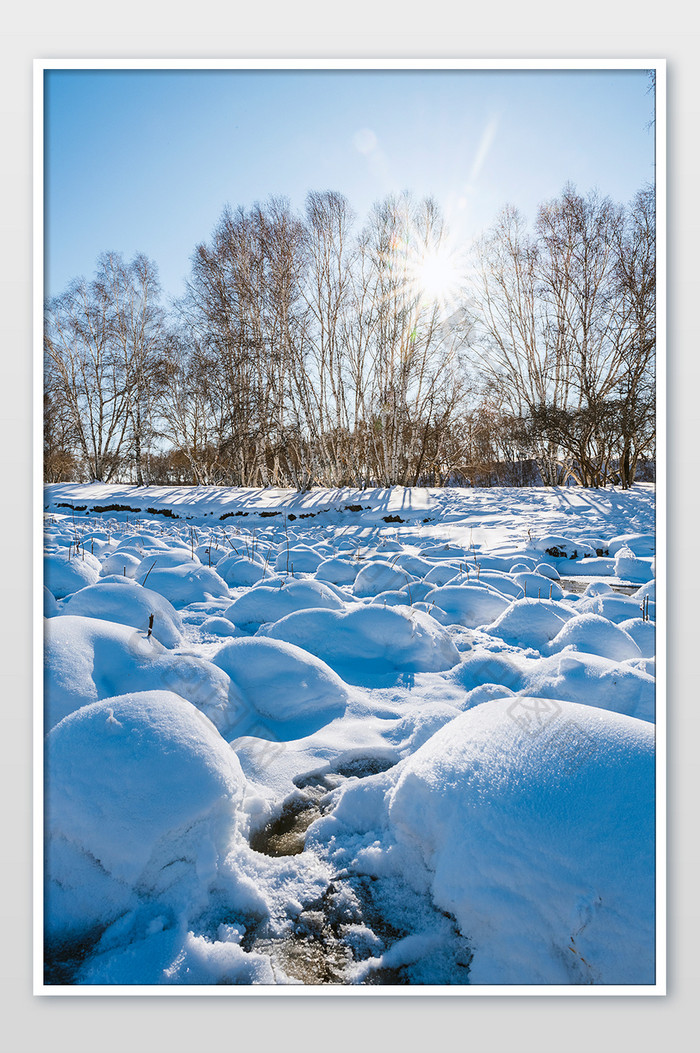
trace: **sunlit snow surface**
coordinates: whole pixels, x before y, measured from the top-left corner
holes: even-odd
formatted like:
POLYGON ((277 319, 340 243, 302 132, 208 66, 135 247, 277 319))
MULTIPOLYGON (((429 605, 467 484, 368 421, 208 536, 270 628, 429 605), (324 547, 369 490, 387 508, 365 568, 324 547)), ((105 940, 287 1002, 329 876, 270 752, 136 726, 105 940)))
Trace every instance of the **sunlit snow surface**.
POLYGON ((61 484, 45 489, 46 985, 475 985, 650 984, 654 982, 654 667, 656 606, 654 486, 641 484, 631 491, 563 489, 425 489, 285 491, 61 484))

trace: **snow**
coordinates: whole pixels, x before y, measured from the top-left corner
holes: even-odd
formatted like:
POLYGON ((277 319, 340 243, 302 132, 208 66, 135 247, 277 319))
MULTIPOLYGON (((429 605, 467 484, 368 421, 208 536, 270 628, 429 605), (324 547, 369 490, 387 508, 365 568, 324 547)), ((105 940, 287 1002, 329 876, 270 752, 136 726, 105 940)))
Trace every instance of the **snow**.
POLYGON ((290 548, 286 548, 279 552, 274 568, 279 571, 289 571, 293 573, 313 573, 324 560, 324 554, 310 547, 302 545, 297 545, 290 548))
POLYGON ((135 578, 142 565, 142 560, 136 555, 122 549, 121 551, 113 553, 105 558, 102 562, 100 568, 100 577, 120 574, 131 579, 135 578))
POLYGON ((622 548, 630 550, 637 557, 650 556, 655 555, 655 535, 650 533, 644 534, 627 534, 615 537, 609 542, 608 547, 610 554, 616 556, 622 548))
POLYGON ((343 602, 326 584, 312 580, 300 581, 293 580, 278 587, 262 585, 252 589, 235 600, 224 612, 224 617, 228 618, 237 626, 251 632, 256 631, 262 624, 274 622, 291 613, 312 607, 337 609, 343 607, 343 602))
POLYGON ((568 648, 598 655, 618 661, 641 657, 641 652, 634 640, 624 629, 597 615, 589 613, 574 617, 567 621, 550 644, 550 650, 554 652, 568 648))
POLYGON ((625 545, 618 550, 615 556, 614 571, 618 577, 632 581, 645 583, 653 577, 650 561, 638 558, 629 546, 625 545))
POLYGON ((47 732, 67 715, 83 706, 108 697, 127 693, 137 685, 140 691, 167 689, 186 699, 203 712, 224 735, 239 723, 242 701, 224 672, 212 663, 193 655, 177 655, 161 645, 155 637, 109 621, 70 615, 50 620, 45 627, 45 722, 47 732))
POLYGON ((439 587, 444 586, 459 575, 459 565, 455 563, 444 563, 433 566, 423 578, 424 582, 439 587))
POLYGON ((251 586, 265 578, 272 577, 272 571, 267 567, 252 559, 235 554, 225 557, 216 564, 216 572, 229 587, 251 586))
POLYGON ((152 634, 167 647, 175 647, 180 642, 182 633, 182 622, 177 612, 165 598, 156 592, 126 580, 119 583, 108 583, 104 582, 79 589, 66 599, 61 613, 101 619, 147 631, 151 616, 153 616, 152 634))
POLYGON ((171 568, 177 568, 183 565, 188 565, 193 569, 199 566, 201 562, 198 556, 190 550, 178 547, 167 549, 158 548, 146 551, 140 563, 136 576, 137 580, 142 583, 143 578, 150 574, 153 567, 153 573, 171 568))
POLYGON ((414 848, 428 871, 429 892, 436 906, 453 914, 463 934, 469 934, 474 956, 469 972, 471 983, 653 983, 654 755, 652 729, 644 723, 564 702, 557 716, 535 735, 511 719, 509 699, 486 703, 442 727, 406 764, 387 799, 387 820, 397 840, 414 848))
POLYGON ((567 650, 525 665, 525 675, 519 693, 546 698, 560 698, 633 717, 648 722, 655 720, 655 688, 653 675, 640 663, 614 661, 601 656, 567 650))
POLYGON ((474 627, 487 624, 510 608, 509 599, 487 584, 469 584, 453 585, 449 584, 431 591, 424 598, 428 605, 434 604, 449 615, 453 621, 468 627, 474 627))
POLYGON ((369 598, 369 602, 374 605, 389 606, 410 606, 410 595, 402 590, 387 590, 369 598))
POLYGON ((45 584, 55 598, 60 599, 87 585, 94 584, 98 579, 101 565, 97 558, 89 554, 80 554, 69 557, 67 553, 52 553, 45 556, 44 566, 45 584))
POLYGON ((384 560, 380 560, 367 563, 361 568, 355 578, 353 590, 356 597, 370 597, 389 590, 397 590, 413 580, 413 576, 402 569, 384 560))
POLYGON ((107 885, 111 904, 122 907, 137 895, 155 899, 174 910, 197 900, 203 905, 207 890, 215 878, 219 859, 226 854, 237 831, 236 812, 246 785, 238 760, 211 723, 191 703, 168 691, 141 691, 94 702, 70 714, 51 731, 47 739, 47 795, 46 810, 48 870, 51 877, 48 892, 47 924, 54 934, 66 928, 85 930, 112 912, 102 899, 107 885))
POLYGON ((46 586, 43 586, 43 593, 44 615, 46 617, 52 617, 58 613, 58 606, 55 597, 46 586))
MULTIPOLYGON (((147 580, 148 589, 161 594, 176 608, 203 601, 209 598, 230 597, 227 584, 214 569, 192 562, 162 568, 157 564, 152 567, 152 561, 150 566, 140 571, 135 578, 141 585, 147 580)), ((147 558, 143 563, 149 563, 147 558)))
MULTIPOLYGON (((578 611, 595 613, 616 624, 636 617, 640 612, 640 600, 633 596, 624 596, 610 592, 586 597, 581 600, 578 606, 578 611)), ((655 602, 649 602, 649 614, 653 619, 655 612, 655 602)))
POLYGON ((336 668, 354 665, 356 669, 368 665, 376 669, 396 669, 412 671, 438 671, 451 668, 460 658, 448 634, 437 622, 424 612, 396 607, 363 606, 357 605, 343 611, 323 609, 298 611, 283 618, 265 629, 266 636, 296 644, 317 655, 336 668))
MULTIPOLYGON (((349 697, 348 687, 326 664, 308 652, 292 644, 262 637, 232 640, 218 651, 215 659, 216 665, 225 671, 239 690, 245 702, 249 704, 263 720, 290 722, 303 726, 311 716, 316 721, 320 715, 327 722, 344 709, 349 697)), ((289 728, 287 732, 296 731, 293 737, 301 737, 303 732, 289 728)))
POLYGON ((514 581, 522 587, 522 597, 545 598, 560 600, 563 596, 563 591, 561 587, 549 574, 545 575, 537 572, 520 572, 513 575, 514 581))
POLYGON ((57 484, 46 488, 45 676, 47 984, 170 985, 346 984, 636 984, 653 982, 655 640, 654 486, 643 484, 630 491, 553 489, 293 491, 57 484))
POLYGON ((332 557, 331 559, 323 560, 318 566, 315 573, 315 577, 320 581, 329 582, 339 585, 349 585, 353 584, 360 568, 359 563, 355 563, 341 557, 332 557))
POLYGON ((567 620, 573 616, 573 611, 560 601, 539 599, 524 599, 515 601, 487 627, 490 635, 499 637, 510 643, 541 650, 560 633, 567 620))
POLYGON ((623 630, 634 640, 638 647, 642 656, 646 658, 651 658, 655 655, 656 631, 654 622, 649 621, 645 621, 641 618, 634 618, 619 623, 618 627, 623 630))

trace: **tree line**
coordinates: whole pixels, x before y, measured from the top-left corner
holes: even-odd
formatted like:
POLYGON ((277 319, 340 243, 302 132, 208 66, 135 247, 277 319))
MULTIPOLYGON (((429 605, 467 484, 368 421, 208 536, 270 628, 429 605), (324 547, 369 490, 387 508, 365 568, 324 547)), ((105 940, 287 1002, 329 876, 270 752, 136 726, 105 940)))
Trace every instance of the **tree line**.
POLYGON ((339 192, 311 192, 299 214, 283 198, 223 212, 209 240, 195 248, 184 297, 164 305, 155 265, 142 254, 127 262, 116 252, 100 256, 93 280, 78 279, 45 306, 44 460, 46 480, 269 486, 512 485, 632 485, 641 467, 653 462, 655 434, 655 227, 653 190, 645 187, 626 207, 567 185, 559 197, 542 205, 532 225, 510 206, 466 254, 455 250, 436 202, 395 195, 375 204, 361 225, 339 192))

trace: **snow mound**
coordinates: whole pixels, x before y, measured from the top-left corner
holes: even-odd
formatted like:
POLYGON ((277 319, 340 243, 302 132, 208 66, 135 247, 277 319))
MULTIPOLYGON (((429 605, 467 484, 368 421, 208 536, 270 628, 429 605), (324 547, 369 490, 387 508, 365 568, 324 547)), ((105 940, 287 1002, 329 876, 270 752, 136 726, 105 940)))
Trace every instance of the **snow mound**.
POLYGON ((574 559, 588 556, 605 555, 604 549, 598 549, 589 544, 559 535, 547 535, 532 539, 529 547, 536 552, 545 554, 557 559, 574 559))
POLYGON ((395 606, 409 606, 410 602, 409 595, 403 590, 389 590, 379 593, 375 596, 372 596, 369 602, 374 605, 395 606))
POLYGON ((550 644, 550 651, 557 652, 569 647, 575 650, 598 655, 617 661, 642 657, 641 651, 632 636, 620 627, 600 616, 592 613, 587 613, 570 618, 550 644))
POLYGON ((535 568, 535 573, 542 575, 556 581, 561 577, 555 567, 547 563, 539 563, 535 568))
POLYGON ((100 570, 100 577, 115 575, 121 575, 131 579, 135 578, 138 571, 141 566, 142 562, 138 557, 128 552, 123 551, 118 553, 113 553, 105 558, 102 562, 100 570))
POLYGON ((191 566, 200 566, 201 562, 197 556, 192 554, 192 550, 178 547, 168 549, 145 552, 135 578, 141 583, 153 566, 153 573, 159 570, 174 568, 189 564, 191 566))
POLYGON ((472 628, 490 623, 509 607, 511 601, 501 593, 486 585, 448 585, 432 590, 424 599, 425 604, 434 604, 446 612, 454 622, 472 628))
MULTIPOLYGON (((511 699, 482 704, 438 730, 406 763, 388 799, 388 819, 399 839, 417 849, 430 877, 432 898, 439 908, 452 913, 473 950, 469 982, 479 984, 545 983, 644 984, 654 982, 654 746, 652 729, 642 722, 561 701, 557 715, 534 734, 513 718, 511 699)), ((520 699, 518 704, 538 706, 537 700, 520 699)))
POLYGON ((330 582, 339 585, 351 584, 355 581, 360 565, 358 562, 338 557, 333 557, 320 563, 315 573, 316 579, 326 582, 330 582))
POLYGON ((287 550, 286 546, 281 549, 277 557, 275 567, 276 571, 288 571, 296 573, 314 573, 325 559, 325 555, 310 546, 298 545, 287 550))
POLYGON ((58 605, 54 596, 45 585, 43 588, 43 594, 44 616, 48 618, 56 616, 59 612, 58 605))
POLYGON ((107 923, 137 897, 160 902, 179 914, 201 907, 236 833, 237 814, 246 786, 238 759, 207 718, 187 701, 168 691, 153 691, 127 694, 97 702, 73 713, 58 724, 47 737, 47 917, 49 931, 84 930, 107 923))
POLYGON ((58 552, 45 555, 44 560, 44 583, 56 599, 61 599, 87 586, 94 584, 98 579, 100 571, 100 563, 97 558, 88 553, 73 556, 69 559, 66 552, 58 552))
POLYGON ((231 622, 228 619, 221 616, 212 616, 207 618, 201 623, 200 627, 201 633, 217 636, 224 636, 228 637, 239 636, 241 631, 231 622))
POLYGON ((649 560, 641 559, 627 546, 621 546, 615 555, 614 570, 616 576, 624 580, 643 583, 650 581, 654 576, 649 560))
MULTIPOLYGON (((129 533, 118 540, 115 546, 114 552, 128 552, 139 557, 139 559, 143 558, 147 543, 141 535, 129 533)), ((168 545, 163 544, 158 545, 151 546, 158 549, 166 550, 168 545)))
POLYGON ((408 598, 409 603, 414 603, 425 598, 429 593, 433 591, 434 586, 424 581, 413 581, 401 587, 399 592, 408 598))
POLYGON ((188 700, 209 718, 222 734, 229 733, 241 717, 242 701, 224 672, 209 661, 190 655, 174 655, 155 639, 129 627, 97 619, 66 615, 52 620, 45 625, 45 726, 47 731, 76 709, 102 699, 134 690, 169 690, 188 700))
POLYGON ((235 600, 224 612, 224 616, 238 626, 253 632, 263 624, 277 621, 291 613, 309 608, 321 608, 338 609, 344 606, 343 602, 330 587, 316 580, 290 581, 282 587, 257 586, 235 600))
MULTIPOLYGON (((582 613, 589 612, 597 614, 617 624, 623 621, 637 617, 640 612, 640 601, 635 597, 630 597, 617 594, 612 591, 608 593, 601 593, 597 595, 584 595, 578 604, 577 611, 582 613)), ((653 620, 655 613, 655 603, 649 602, 649 614, 653 620)))
POLYGON ((542 599, 523 599, 514 601, 493 623, 487 626, 487 632, 508 642, 524 648, 530 647, 540 650, 552 641, 562 629, 565 622, 573 616, 574 611, 558 601, 542 599))
POLYGON ((520 690, 523 684, 522 662, 507 654, 494 654, 482 649, 476 649, 466 655, 460 664, 450 673, 450 680, 462 686, 468 691, 488 685, 500 688, 504 695, 520 690))
POLYGON ((654 534, 626 534, 614 537, 610 542, 608 546, 611 555, 616 555, 621 549, 626 548, 632 552, 635 556, 652 556, 655 554, 656 542, 654 534))
POLYGON ((448 626, 455 624, 453 615, 449 614, 435 604, 425 602, 423 599, 415 602, 411 605, 413 610, 420 611, 427 614, 441 625, 448 626))
POLYGON ((655 718, 655 683, 652 675, 630 662, 620 663, 597 655, 568 650, 545 658, 525 661, 522 667, 523 674, 520 689, 526 695, 552 699, 563 699, 653 723, 655 718))
POLYGON ((648 597, 650 601, 656 601, 656 585, 655 580, 651 580, 644 584, 632 594, 632 595, 640 601, 644 598, 648 597))
POLYGON ((614 591, 610 585, 606 582, 598 581, 593 581, 586 586, 582 595, 587 598, 603 595, 614 595, 614 591))
POLYGON ((90 553, 100 559, 104 558, 112 552, 115 547, 108 535, 102 531, 94 531, 81 536, 81 549, 84 547, 86 551, 90 550, 90 553))
POLYGON ((521 596, 526 597, 559 600, 563 598, 563 591, 561 587, 551 576, 547 576, 534 572, 524 572, 514 575, 514 580, 522 589, 521 596))
POLYGON ((304 720, 322 715, 330 719, 344 709, 349 697, 348 687, 332 669, 317 657, 297 646, 275 639, 258 637, 236 639, 229 642, 216 654, 215 662, 230 678, 245 700, 264 719, 287 722, 304 720))
POLYGON ((216 565, 216 572, 230 588, 246 586, 252 586, 263 579, 272 577, 272 572, 269 568, 255 560, 243 556, 234 555, 227 556, 216 565))
POLYGON ((166 647, 176 647, 181 641, 183 626, 179 615, 172 605, 160 594, 124 579, 121 583, 101 583, 84 588, 73 594, 63 605, 62 614, 96 618, 129 626, 147 632, 151 614, 153 618, 152 634, 166 647))
POLYGON ((393 565, 404 570, 409 574, 417 578, 422 578, 428 573, 435 568, 435 564, 419 556, 407 552, 403 552, 393 561, 393 565))
POLYGON ((614 558, 604 557, 587 557, 579 560, 573 560, 561 565, 562 570, 566 577, 587 576, 613 576, 615 573, 615 562, 614 558))
POLYGON ((203 565, 210 566, 215 566, 230 554, 230 550, 219 546, 217 541, 210 541, 195 546, 194 551, 195 555, 203 565))
POLYGON ((645 621, 641 618, 634 618, 619 623, 619 629, 623 630, 635 641, 643 658, 651 658, 655 656, 656 644, 656 630, 655 623, 650 621, 645 621))
POLYGON ((307 610, 291 614, 264 630, 265 636, 295 644, 316 655, 334 667, 348 667, 359 669, 368 665, 376 669, 419 671, 439 671, 449 669, 459 661, 459 654, 449 635, 437 621, 421 611, 403 607, 388 607, 369 605, 358 605, 345 610, 307 610))
POLYGON ((413 576, 403 569, 383 560, 377 560, 363 564, 354 581, 353 592, 359 598, 375 596, 381 592, 397 590, 413 580, 413 576))
POLYGON ((451 563, 436 564, 423 578, 424 582, 439 587, 445 585, 459 575, 459 566, 451 563))
MULTIPOLYGON (((497 571, 481 571, 478 575, 473 572, 467 577, 463 573, 448 583, 451 585, 466 584, 489 586, 510 599, 523 598, 523 588, 513 576, 497 571)), ((523 573, 529 573, 526 567, 523 573)))
POLYGON ((203 602, 212 598, 229 597, 230 593, 227 584, 214 569, 193 562, 160 569, 157 563, 151 571, 151 563, 146 559, 148 566, 137 575, 137 580, 141 583, 147 578, 147 588, 163 596, 176 608, 187 606, 192 603, 203 602))

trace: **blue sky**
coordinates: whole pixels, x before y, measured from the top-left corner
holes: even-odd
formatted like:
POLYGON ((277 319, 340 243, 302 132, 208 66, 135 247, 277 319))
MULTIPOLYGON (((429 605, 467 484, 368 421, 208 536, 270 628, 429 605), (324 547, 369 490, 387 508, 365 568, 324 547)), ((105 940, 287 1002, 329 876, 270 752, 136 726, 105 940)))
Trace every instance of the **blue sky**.
POLYGON ((299 209, 309 189, 344 192, 360 218, 387 192, 409 189, 417 195, 432 194, 440 203, 454 237, 464 243, 493 221, 501 206, 511 202, 532 218, 539 203, 558 194, 567 180, 584 192, 593 187, 619 201, 628 201, 639 187, 653 179, 652 100, 645 71, 424 71, 256 70, 248 71, 50 70, 45 73, 45 271, 47 296, 56 295, 77 275, 90 276, 101 251, 143 252, 157 263, 166 297, 181 295, 195 245, 208 239, 225 204, 248 206, 273 194, 285 195, 299 209))

